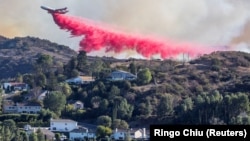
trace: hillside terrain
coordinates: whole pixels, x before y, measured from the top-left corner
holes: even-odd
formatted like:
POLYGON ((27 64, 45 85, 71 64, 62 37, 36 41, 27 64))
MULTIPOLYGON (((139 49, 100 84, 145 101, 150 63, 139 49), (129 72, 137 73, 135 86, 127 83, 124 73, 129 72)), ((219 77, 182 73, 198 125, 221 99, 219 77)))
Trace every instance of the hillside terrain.
POLYGON ((46 54, 52 56, 54 59, 55 68, 58 63, 58 62, 65 63, 73 56, 76 56, 77 54, 78 53, 66 46, 56 44, 49 41, 33 37, 16 37, 12 39, 6 38, 0 35, 0 79, 7 78, 15 77, 17 73, 29 73, 33 71, 33 65, 34 61, 38 58, 40 54, 46 54))
MULTIPOLYGON (((64 94, 68 92, 66 96, 67 101, 75 100, 79 100, 83 102, 86 109, 79 113, 75 111, 53 111, 62 116, 76 120, 94 120, 101 116, 107 115, 113 119, 125 120, 132 127, 143 126, 154 123, 173 123, 210 124, 215 119, 219 119, 227 124, 231 124, 240 123, 236 119, 242 112, 246 112, 248 117, 247 123, 250 123, 250 99, 250 54, 245 52, 235 51, 219 51, 203 55, 197 58, 187 61, 179 61, 171 59, 161 60, 148 60, 131 58, 127 59, 118 59, 111 57, 99 57, 87 56, 84 52, 78 53, 65 46, 59 45, 46 40, 30 37, 8 39, 4 37, 0 37, 0 72, 0 80, 10 77, 15 77, 18 73, 22 74, 35 72, 34 64, 42 53, 53 57, 53 67, 60 66, 60 71, 53 73, 43 70, 44 65, 40 64, 39 75, 33 73, 33 77, 24 80, 34 88, 38 87, 56 91, 60 91, 64 94), (97 79, 91 85, 77 86, 68 86, 59 84, 66 79, 83 73, 93 76, 97 79), (113 70, 121 70, 129 72, 138 76, 137 80, 131 81, 109 81, 105 79, 113 70), (65 89, 71 89, 66 92, 65 89)), ((241 122, 246 122, 243 118, 241 122)))

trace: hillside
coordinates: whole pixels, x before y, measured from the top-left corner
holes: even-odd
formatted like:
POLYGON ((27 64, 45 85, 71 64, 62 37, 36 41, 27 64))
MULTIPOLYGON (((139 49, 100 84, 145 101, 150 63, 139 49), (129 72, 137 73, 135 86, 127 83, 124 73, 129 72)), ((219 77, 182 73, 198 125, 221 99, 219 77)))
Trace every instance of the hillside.
POLYGON ((50 42, 50 41, 33 37, 16 37, 12 39, 9 39, 5 37, 1 36, 0 37, 0 79, 6 78, 15 77, 18 72, 22 74, 32 72, 33 68, 33 66, 32 65, 39 55, 40 54, 46 54, 51 56, 55 59, 53 60, 57 61, 53 64, 57 64, 56 62, 58 62, 66 63, 72 56, 76 56, 78 54, 75 51, 66 46, 65 46, 50 42))
MULTIPOLYGON (((9 39, 4 37, 0 37, 0 79, 16 76, 18 72, 22 74, 34 71, 33 64, 40 54, 47 54, 53 57, 54 66, 58 65, 67 64, 63 67, 54 68, 61 70, 56 73, 57 80, 52 74, 44 75, 44 81, 40 81, 40 76, 35 73, 32 81, 26 82, 34 87, 43 87, 47 89, 63 91, 58 83, 74 75, 85 72, 89 75, 96 77, 96 81, 90 85, 73 85, 69 88, 73 91, 67 96, 67 100, 78 100, 83 101, 86 111, 79 113, 61 111, 63 116, 76 120, 91 120, 93 123, 99 116, 106 115, 124 120, 129 123, 131 127, 144 126, 153 123, 174 123, 209 124, 214 118, 218 118, 227 124, 238 123, 234 119, 238 117, 242 112, 250 112, 249 102, 250 92, 250 54, 238 51, 221 51, 215 52, 201 56, 195 59, 183 62, 171 59, 161 60, 147 60, 130 58, 128 59, 118 59, 111 57, 104 57, 82 56, 87 54, 79 54, 68 47, 56 44, 49 41, 31 37, 18 38, 9 39), (134 74, 138 74, 137 80, 131 81, 107 81, 105 78, 114 70, 123 70, 134 74), (140 83, 147 79, 141 70, 147 70, 150 80, 140 83), (115 111, 117 115, 113 114, 115 111)), ((250 117, 248 122, 250 125, 250 117)))
MULTIPOLYGON (((250 54, 248 53, 236 51, 219 51, 209 54, 205 55, 185 63, 171 60, 157 61, 138 61, 132 61, 136 64, 141 68, 146 67, 150 68, 153 72, 154 80, 154 85, 151 84, 146 86, 133 87, 137 90, 144 91, 155 89, 168 93, 173 93, 184 97, 188 95, 200 94, 202 92, 209 92, 214 90, 218 90, 224 92, 250 92, 250 54)), ((125 63, 121 63, 117 66, 128 66, 129 62, 125 63)), ((113 66, 117 67, 116 65, 113 66)))

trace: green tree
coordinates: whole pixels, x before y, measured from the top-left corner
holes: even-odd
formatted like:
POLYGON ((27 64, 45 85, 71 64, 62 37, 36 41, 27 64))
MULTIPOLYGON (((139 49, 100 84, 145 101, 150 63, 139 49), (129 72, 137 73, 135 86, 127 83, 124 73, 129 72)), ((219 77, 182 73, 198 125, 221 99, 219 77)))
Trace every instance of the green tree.
POLYGON ((45 137, 40 128, 37 130, 37 137, 38 141, 45 141, 45 137))
POLYGON ((51 56, 46 54, 40 54, 40 55, 36 61, 35 67, 37 72, 40 72, 45 73, 49 72, 51 66, 53 62, 53 60, 51 56))
POLYGON ((47 79, 45 75, 41 72, 42 73, 38 73, 35 77, 35 80, 36 86, 45 87, 47 82, 47 79))
POLYGON ((134 108, 133 106, 129 104, 125 98, 121 98, 121 102, 119 103, 119 107, 117 113, 117 117, 118 117, 122 119, 127 119, 127 120, 131 118, 134 108))
POLYGON ((23 81, 23 76, 19 73, 17 73, 16 81, 22 83, 23 81))
POLYGON ((109 103, 110 102, 106 99, 102 99, 100 103, 99 108, 100 113, 104 114, 108 109, 109 103))
POLYGON ((55 72, 49 72, 47 77, 48 79, 47 80, 47 84, 46 88, 51 91, 55 91, 58 85, 57 78, 54 73, 55 72))
POLYGON ((113 85, 112 84, 109 94, 109 99, 113 99, 115 96, 119 96, 120 94, 120 90, 117 86, 113 85))
POLYGON ((84 72, 88 71, 87 60, 87 56, 85 51, 79 51, 78 55, 77 56, 77 69, 82 72, 83 72, 86 71, 84 72))
POLYGON ((112 123, 112 128, 115 129, 115 128, 120 129, 128 129, 129 127, 128 123, 124 120, 119 119, 115 119, 112 123))
POLYGON ((97 119, 97 124, 100 125, 107 127, 111 127, 111 123, 112 123, 111 117, 110 117, 106 115, 102 115, 104 116, 99 116, 97 119))
POLYGON ((110 136, 112 133, 112 129, 111 128, 100 125, 97 127, 96 134, 98 138, 103 138, 107 136, 110 136))
POLYGON ((129 64, 129 68, 130 72, 131 73, 135 75, 136 75, 137 69, 136 71, 136 66, 134 62, 133 62, 129 64))
POLYGON ((66 97, 68 97, 72 94, 72 90, 70 86, 68 85, 70 84, 64 83, 63 82, 62 89, 62 93, 65 94, 66 97))
POLYGON ((44 101, 44 107, 49 109, 54 112, 58 115, 60 116, 61 115, 61 111, 65 108, 66 100, 66 96, 61 93, 62 92, 56 91, 52 91, 52 92, 46 95, 46 98, 45 96, 43 103, 44 101))
POLYGON ((151 115, 153 111, 153 108, 149 100, 147 100, 146 103, 143 102, 138 105, 138 114, 143 115, 141 116, 146 116, 147 117, 151 115))
POLYGON ((61 136, 60 133, 56 133, 55 136, 55 140, 57 141, 61 141, 60 136, 61 136))
POLYGON ((93 61, 89 67, 91 68, 89 68, 90 70, 88 71, 92 72, 92 76, 95 76, 98 80, 100 77, 99 73, 100 75, 100 73, 103 69, 104 62, 100 59, 96 59, 98 60, 94 60, 94 63, 93 61))
POLYGON ((137 79, 139 83, 140 84, 144 85, 149 83, 152 79, 152 76, 150 71, 149 68, 145 68, 145 69, 140 70, 138 73, 137 79))
POLYGON ((77 67, 77 62, 78 64, 77 59, 76 57, 72 57, 69 62, 65 65, 64 65, 63 69, 64 67, 64 71, 63 72, 66 77, 67 75, 67 78, 75 77, 75 74, 72 73, 74 69, 78 74, 77 67))
POLYGON ((24 74, 23 77, 23 82, 28 84, 31 88, 34 88, 36 86, 35 79, 34 75, 30 74, 24 74))
POLYGON ((37 137, 37 134, 33 132, 33 134, 32 132, 29 136, 29 141, 39 141, 37 137))
POLYGON ((162 97, 158 106, 157 111, 158 116, 165 117, 163 116, 168 116, 173 114, 173 96, 171 95, 167 95, 162 97))

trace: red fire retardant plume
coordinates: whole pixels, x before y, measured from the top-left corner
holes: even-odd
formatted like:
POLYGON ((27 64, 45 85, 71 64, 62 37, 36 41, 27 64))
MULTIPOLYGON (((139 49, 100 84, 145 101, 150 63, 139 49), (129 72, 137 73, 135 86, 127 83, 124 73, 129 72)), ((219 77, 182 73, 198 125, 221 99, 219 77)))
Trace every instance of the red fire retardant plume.
POLYGON ((116 31, 113 29, 103 25, 94 23, 86 19, 74 17, 69 15, 53 13, 52 15, 55 22, 60 28, 66 30, 70 32, 72 36, 83 36, 83 38, 79 44, 81 48, 79 49, 85 51, 88 53, 92 51, 96 51, 105 48, 106 52, 113 51, 117 53, 120 53, 127 50, 135 50, 144 57, 149 58, 155 55, 159 55, 163 59, 171 57, 175 57, 182 53, 188 54, 192 57, 193 56, 211 52, 214 51, 205 47, 191 44, 183 43, 179 43, 158 38, 134 34, 130 34, 116 31))

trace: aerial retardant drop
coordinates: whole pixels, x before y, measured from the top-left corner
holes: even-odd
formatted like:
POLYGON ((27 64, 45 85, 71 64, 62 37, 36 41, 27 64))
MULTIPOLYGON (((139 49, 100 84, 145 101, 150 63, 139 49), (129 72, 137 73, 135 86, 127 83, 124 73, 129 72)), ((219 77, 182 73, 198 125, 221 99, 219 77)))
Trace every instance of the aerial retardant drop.
POLYGON ((164 59, 171 57, 177 57, 178 55, 183 53, 188 54, 192 57, 215 51, 214 49, 204 46, 195 44, 172 41, 165 39, 160 38, 153 36, 148 36, 135 34, 127 33, 120 31, 118 31, 105 25, 98 23, 98 24, 94 22, 87 19, 72 16, 63 14, 53 13, 52 15, 55 22, 61 29, 66 30, 70 32, 72 36, 83 36, 83 39, 79 42, 80 50, 84 50, 88 53, 92 51, 96 51, 100 50, 104 48, 107 53, 112 51, 116 53, 121 53, 127 50, 134 50, 146 58, 150 58, 156 55, 160 55, 161 58, 164 59))

